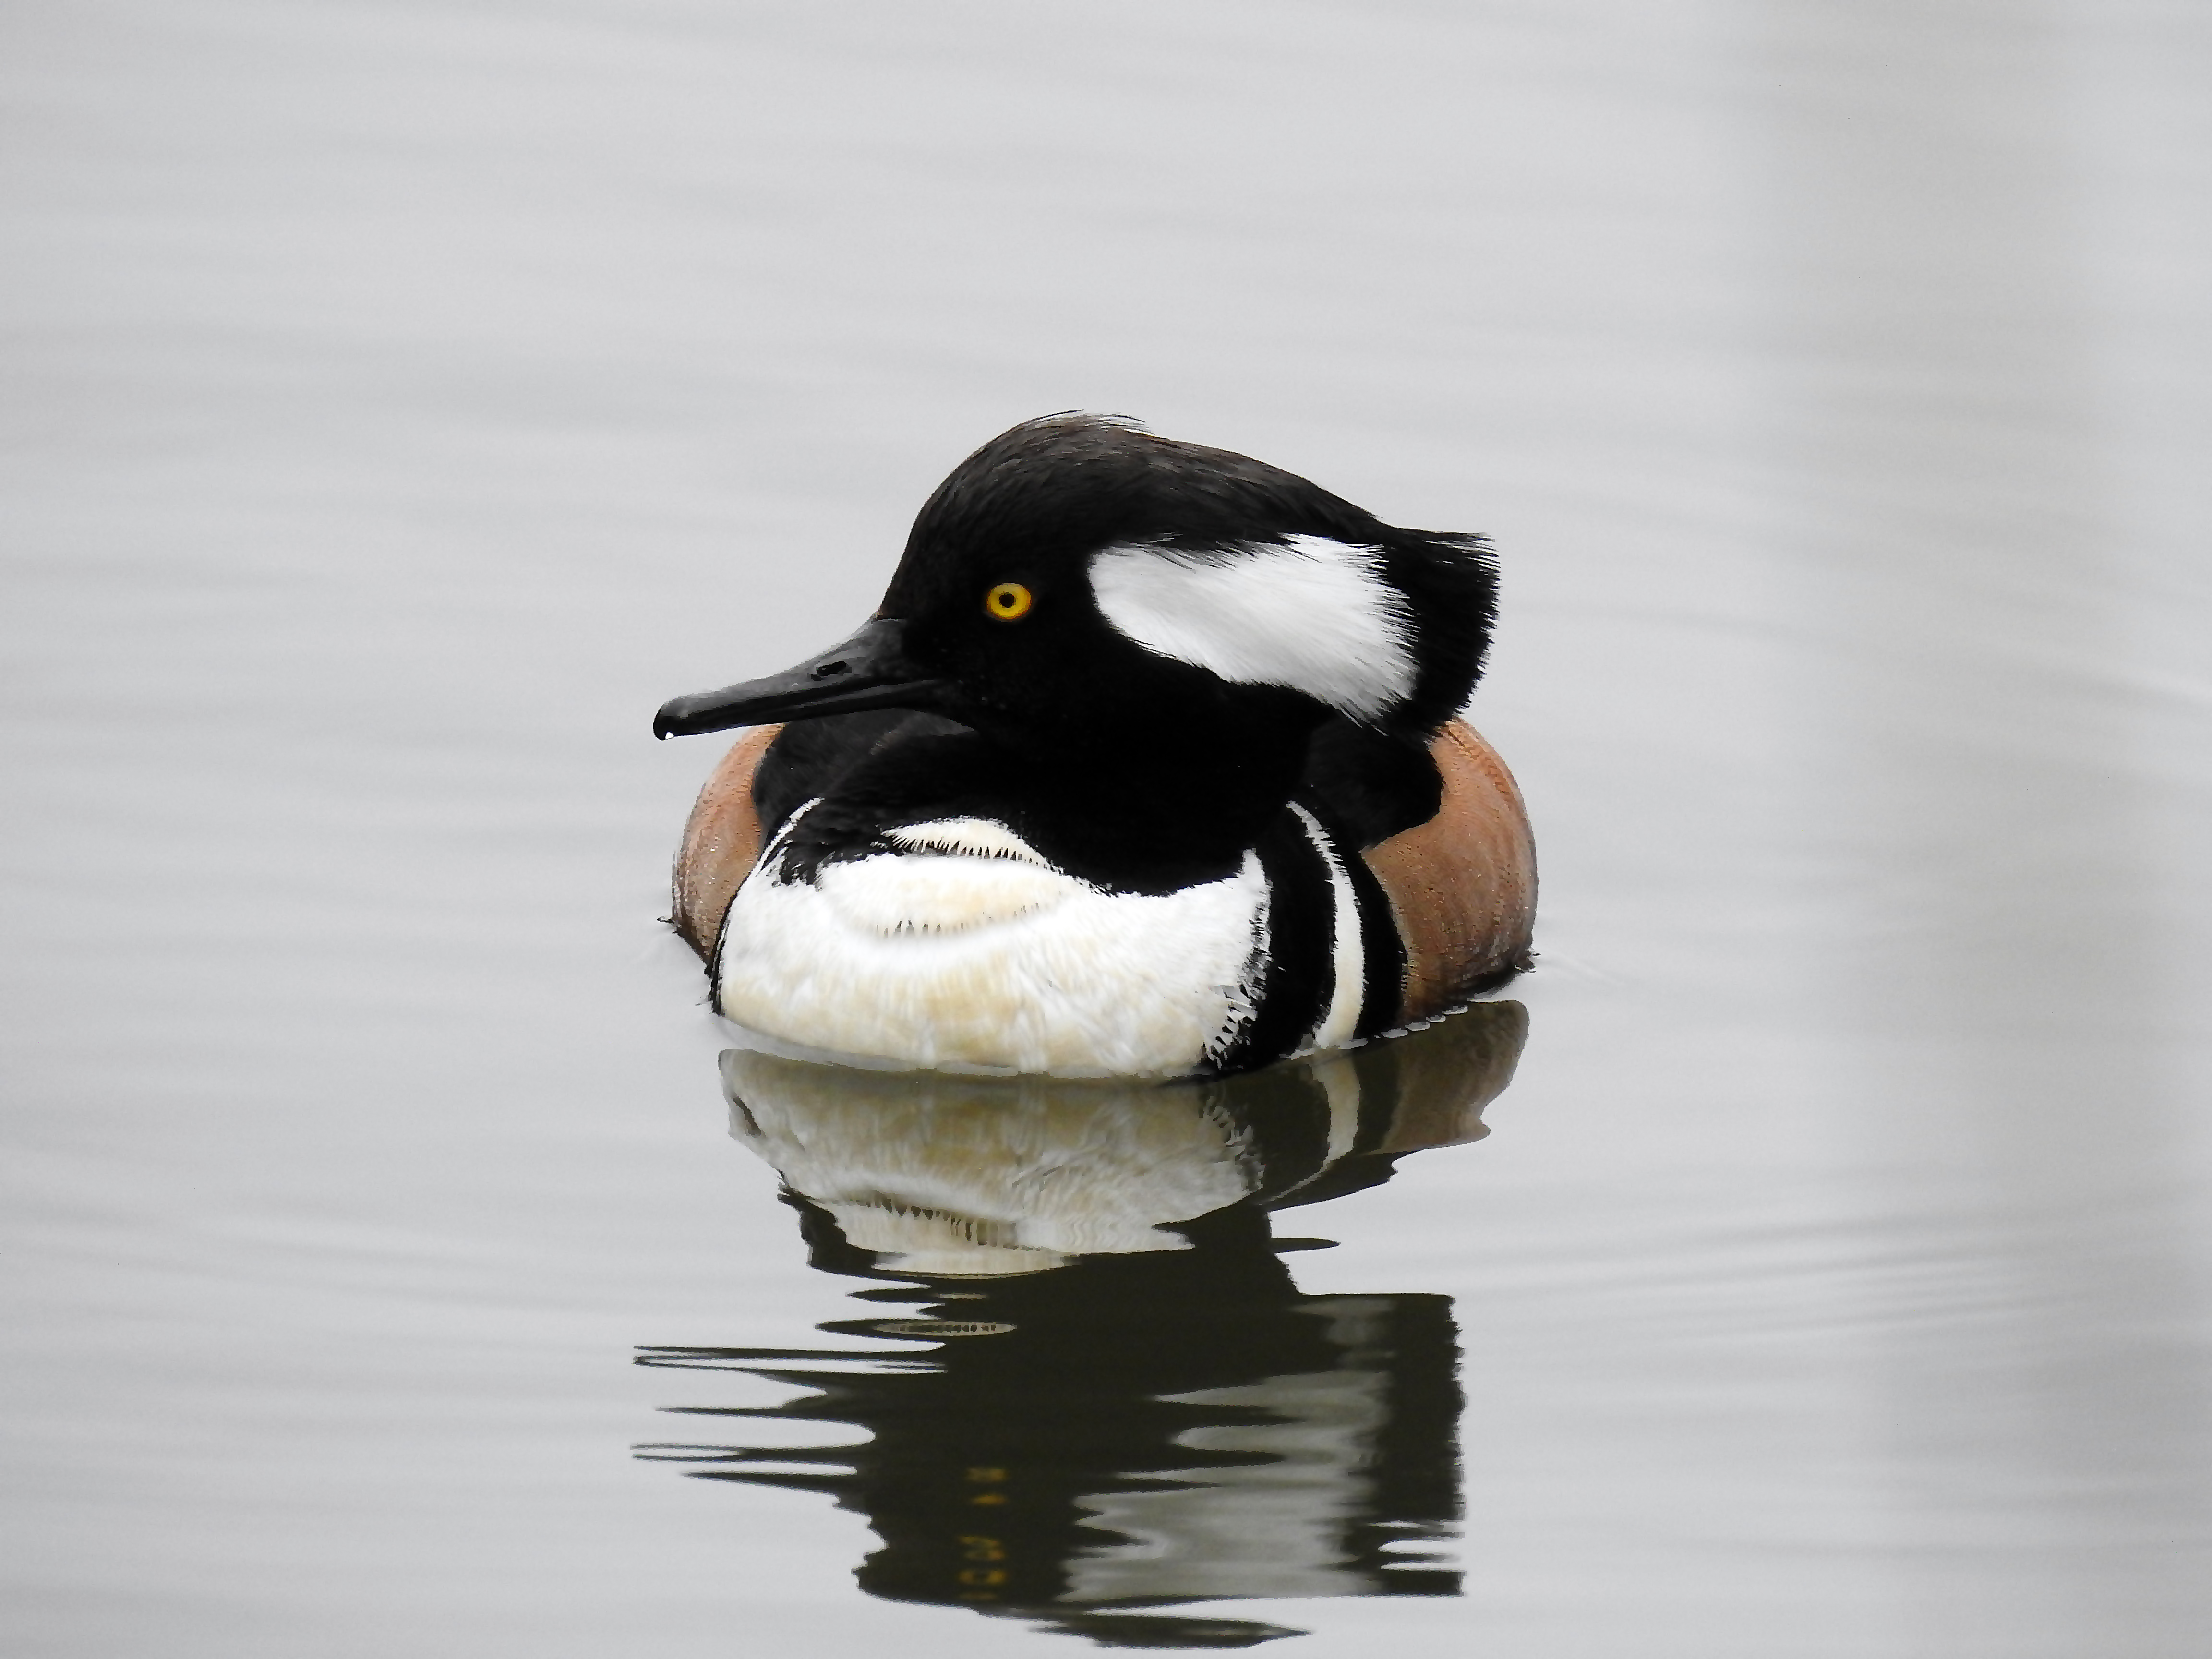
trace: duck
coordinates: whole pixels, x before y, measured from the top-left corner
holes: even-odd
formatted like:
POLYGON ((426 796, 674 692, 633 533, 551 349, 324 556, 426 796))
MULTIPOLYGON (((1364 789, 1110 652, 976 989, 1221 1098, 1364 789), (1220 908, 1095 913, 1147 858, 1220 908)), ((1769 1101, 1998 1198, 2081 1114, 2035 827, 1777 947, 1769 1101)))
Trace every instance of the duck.
POLYGON ((878 608, 849 638, 780 673, 668 701, 654 718, 656 737, 736 732, 696 800, 674 860, 672 923, 706 963, 711 1007, 732 1023, 798 1055, 953 1073, 1124 1078, 1224 1076, 1420 1028, 1530 968, 1537 884, 1533 836, 1520 788, 1496 750, 1462 716, 1481 675, 1497 617, 1498 562, 1486 537, 1397 528, 1303 477, 1236 453, 1158 435, 1130 417, 1065 411, 1021 422, 961 461, 921 507, 878 608))

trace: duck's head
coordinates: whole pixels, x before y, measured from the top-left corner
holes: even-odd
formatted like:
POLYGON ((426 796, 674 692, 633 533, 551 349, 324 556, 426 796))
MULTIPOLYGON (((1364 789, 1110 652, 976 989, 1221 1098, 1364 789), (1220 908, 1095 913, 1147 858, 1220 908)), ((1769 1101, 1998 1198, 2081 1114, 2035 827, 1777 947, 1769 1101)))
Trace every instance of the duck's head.
POLYGON ((953 471, 921 509, 881 606, 852 638, 778 675, 668 702, 654 722, 660 737, 891 707, 938 713, 1024 750, 1091 749, 1129 732, 1273 728, 1299 736, 1336 714, 1378 729, 1410 732, 1434 729, 1463 705, 1480 672, 1494 609, 1494 567, 1482 538, 1395 528, 1298 477, 1235 453, 1161 438, 1121 418, 1065 413, 1027 422, 986 444, 953 471))

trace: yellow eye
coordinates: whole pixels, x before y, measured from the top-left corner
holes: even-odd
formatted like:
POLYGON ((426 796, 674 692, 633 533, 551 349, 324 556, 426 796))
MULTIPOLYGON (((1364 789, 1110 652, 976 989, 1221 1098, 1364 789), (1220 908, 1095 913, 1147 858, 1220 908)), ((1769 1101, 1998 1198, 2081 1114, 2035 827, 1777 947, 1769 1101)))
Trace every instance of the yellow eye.
POLYGON ((997 620, 1012 622, 1024 617, 1032 608, 1034 599, 1030 590, 1021 584, 1007 582, 997 585, 989 590, 985 598, 986 614, 997 620))

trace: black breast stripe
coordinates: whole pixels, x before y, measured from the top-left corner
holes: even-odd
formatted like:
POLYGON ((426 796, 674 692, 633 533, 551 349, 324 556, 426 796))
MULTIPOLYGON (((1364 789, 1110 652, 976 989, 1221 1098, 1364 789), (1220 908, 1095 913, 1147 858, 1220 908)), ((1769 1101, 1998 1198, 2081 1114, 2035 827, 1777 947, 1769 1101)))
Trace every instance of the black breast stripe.
POLYGON ((1318 821, 1349 878, 1358 915, 1364 978, 1361 1012, 1353 1033, 1355 1039, 1368 1040, 1397 1026, 1403 998, 1405 950, 1386 892, 1361 854, 1361 841, 1318 792, 1308 791, 1298 800, 1318 821))
POLYGON ((1353 1035, 1359 1039, 1370 1039, 1397 1026, 1404 995, 1405 949, 1388 896, 1376 874, 1358 850, 1348 850, 1340 841, 1338 848, 1351 879, 1361 928, 1364 981, 1362 1010, 1353 1035))
POLYGON ((1257 848, 1269 890, 1267 939, 1256 1013, 1219 1060, 1224 1072, 1262 1065, 1291 1053, 1304 1042, 1327 1008, 1334 992, 1334 887, 1327 861, 1297 816, 1286 809, 1276 817, 1257 848))

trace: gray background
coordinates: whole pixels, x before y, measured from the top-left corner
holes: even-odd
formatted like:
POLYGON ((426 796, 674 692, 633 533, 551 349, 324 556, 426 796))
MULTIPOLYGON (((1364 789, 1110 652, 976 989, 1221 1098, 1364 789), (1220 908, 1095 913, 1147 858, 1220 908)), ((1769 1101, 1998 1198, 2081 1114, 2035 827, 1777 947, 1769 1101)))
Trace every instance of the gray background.
POLYGON ((634 1343, 798 1342, 854 1305, 807 1268, 769 1172, 726 1140, 696 969, 658 927, 665 855, 712 748, 647 738, 663 697, 779 666, 865 616, 929 486, 983 437, 1048 409, 1115 410, 1303 471, 1396 522, 1495 533, 1508 580, 1502 641, 1475 711, 1532 799, 1546 876, 1530 1048, 1491 1136, 1311 1218, 1344 1248, 1292 1259, 1305 1289, 1450 1293, 1468 1351, 1466 1598, 1237 1607, 1317 1632, 1282 1652, 2030 1656, 2197 1655, 2207 1619, 2207 990, 2212 990, 2212 476, 2211 13, 2185 3, 1152 4, 21 3, 0 17, 0 324, 4 324, 4 872, 6 1646, 23 1656, 1004 1652, 1067 1639, 854 1592, 864 1527, 817 1499, 690 1482, 628 1458, 672 1390, 626 1363, 634 1343))

